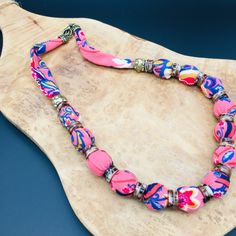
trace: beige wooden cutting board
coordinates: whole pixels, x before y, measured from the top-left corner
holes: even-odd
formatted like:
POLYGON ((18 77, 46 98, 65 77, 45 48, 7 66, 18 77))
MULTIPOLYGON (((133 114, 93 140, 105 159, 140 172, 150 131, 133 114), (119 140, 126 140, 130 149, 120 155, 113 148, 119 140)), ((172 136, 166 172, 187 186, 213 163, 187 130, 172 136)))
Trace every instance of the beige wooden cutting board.
MULTIPOLYGON (((236 61, 228 60, 188 57, 169 50, 161 46, 134 36, 121 30, 98 21, 84 18, 52 18, 31 13, 14 4, 0 1, 0 24, 3 34, 3 49, 0 64, 0 109, 5 116, 40 147, 56 168, 69 201, 75 213, 84 225, 95 235, 136 235, 223 235, 236 226, 236 172, 232 173, 232 182, 229 194, 222 199, 209 202, 203 209, 191 215, 171 209, 155 212, 148 210, 145 205, 133 199, 122 198, 111 190, 105 180, 90 173, 83 158, 73 147, 67 132, 59 123, 56 113, 49 100, 41 94, 31 76, 29 64, 29 50, 33 44, 57 37, 69 23, 78 23, 86 34, 90 45, 121 57, 168 58, 181 64, 189 63, 198 66, 200 70, 222 78, 226 89, 231 98, 236 102, 236 61)), ((43 57, 52 72, 62 92, 82 115, 84 125, 93 131, 98 146, 106 150, 112 156, 117 168, 133 171, 141 182, 150 183, 158 181, 171 189, 179 186, 199 184, 200 180, 212 167, 212 153, 217 144, 213 137, 213 128, 216 122, 212 112, 212 102, 203 96, 198 87, 187 87, 175 80, 167 81, 158 79, 153 75, 133 71, 99 67, 90 63, 82 58, 74 40, 43 57)))

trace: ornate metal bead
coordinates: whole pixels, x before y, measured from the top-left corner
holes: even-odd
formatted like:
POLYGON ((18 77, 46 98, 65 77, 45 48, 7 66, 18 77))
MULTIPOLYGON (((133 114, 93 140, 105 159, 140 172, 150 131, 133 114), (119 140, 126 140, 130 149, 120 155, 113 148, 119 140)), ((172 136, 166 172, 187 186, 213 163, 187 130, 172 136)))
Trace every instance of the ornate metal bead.
POLYGON ((85 150, 85 155, 86 159, 87 159, 89 155, 95 151, 99 150, 97 149, 99 148, 95 145, 92 145, 89 149, 85 150))
POLYGON ((173 190, 168 190, 168 203, 167 207, 177 206, 178 202, 178 192, 173 190))
POLYGON ((229 146, 235 148, 234 145, 234 140, 233 140, 229 138, 223 138, 219 144, 219 146, 229 146))
POLYGON ((199 72, 197 77, 198 81, 197 82, 197 86, 199 86, 200 87, 206 78, 207 76, 205 73, 201 72, 199 72))
POLYGON ((137 72, 141 72, 145 71, 145 61, 147 61, 143 58, 138 58, 136 59, 135 59, 133 67, 137 72))
POLYGON ((142 200, 144 193, 147 187, 147 184, 141 183, 142 182, 137 182, 134 193, 133 192, 133 196, 139 199, 140 200, 142 200))
POLYGON ((178 75, 181 69, 181 66, 177 63, 173 63, 172 66, 172 77, 178 77, 178 75))
POLYGON ((153 71, 153 64, 154 60, 148 60, 150 59, 146 60, 145 59, 144 67, 144 71, 150 73, 154 72, 153 71))
POLYGON ((104 176, 107 182, 110 183, 111 180, 113 176, 117 171, 118 173, 118 168, 115 167, 113 163, 112 163, 106 171, 105 170, 104 176))
POLYGON ((81 122, 80 121, 77 121, 73 122, 69 127, 68 125, 67 129, 70 134, 72 134, 72 131, 76 128, 83 128, 83 126, 81 122))
POLYGON ((204 203, 208 202, 213 196, 213 192, 209 186, 205 184, 201 185, 198 186, 198 187, 202 193, 204 197, 204 203))
POLYGON ((58 108, 60 108, 65 104, 67 104, 67 100, 66 97, 60 94, 55 96, 51 99, 53 106, 59 111, 60 109, 58 108))
POLYGON ((221 97, 227 95, 226 91, 223 89, 224 90, 220 90, 212 96, 212 98, 213 102, 215 102, 221 97))
POLYGON ((224 173, 230 177, 231 175, 231 170, 228 166, 224 165, 221 163, 217 164, 214 168, 214 170, 217 170, 224 173))

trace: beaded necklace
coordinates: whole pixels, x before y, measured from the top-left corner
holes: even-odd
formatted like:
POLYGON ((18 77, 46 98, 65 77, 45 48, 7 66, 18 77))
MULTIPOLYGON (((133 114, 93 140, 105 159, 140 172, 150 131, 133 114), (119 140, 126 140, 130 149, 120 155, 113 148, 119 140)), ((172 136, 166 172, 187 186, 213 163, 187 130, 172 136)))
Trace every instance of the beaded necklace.
POLYGON ((30 51, 32 77, 33 77, 43 94, 50 99, 53 105, 58 112, 58 116, 63 127, 67 129, 71 136, 72 143, 78 152, 84 154, 87 166, 94 175, 99 176, 103 176, 110 185, 111 189, 121 196, 130 197, 132 196, 142 202, 151 210, 160 210, 164 208, 175 207, 189 213, 193 212, 202 207, 212 198, 220 198, 226 194, 229 188, 231 171, 236 165, 236 157, 234 143, 236 136, 236 126, 234 123, 234 117, 236 113, 236 104, 231 101, 224 88, 220 79, 205 74, 199 71, 197 67, 190 65, 185 65, 181 66, 166 59, 148 60, 142 58, 138 58, 134 60, 127 58, 121 59, 96 49, 89 45, 84 34, 79 25, 71 24, 65 28, 62 34, 55 39, 40 43, 33 46, 30 51), (108 67, 119 68, 132 68, 139 72, 144 72, 153 73, 159 78, 168 80, 174 77, 184 84, 191 86, 195 85, 200 87, 205 96, 212 99, 214 104, 213 112, 218 121, 214 129, 214 136, 219 146, 214 150, 213 157, 214 168, 206 174, 199 185, 195 186, 183 186, 176 189, 172 190, 159 183, 146 184, 138 181, 136 176, 131 172, 127 170, 119 170, 114 164, 110 155, 104 150, 98 148, 95 144, 95 138, 91 131, 83 126, 80 120, 81 116, 61 93, 53 77, 51 72, 41 57, 44 53, 51 51, 69 41, 72 36, 74 36, 80 52, 85 59, 95 64, 108 67))

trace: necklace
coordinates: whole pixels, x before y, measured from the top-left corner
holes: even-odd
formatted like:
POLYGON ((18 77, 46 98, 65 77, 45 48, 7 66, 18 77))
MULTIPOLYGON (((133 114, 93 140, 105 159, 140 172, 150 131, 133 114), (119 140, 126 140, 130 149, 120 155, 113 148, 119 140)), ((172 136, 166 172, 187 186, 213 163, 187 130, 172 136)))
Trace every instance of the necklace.
POLYGON ((142 202, 151 210, 160 210, 164 208, 175 207, 189 213, 197 210, 201 208, 212 198, 221 198, 229 191, 231 170, 236 167, 236 157, 234 143, 236 136, 236 126, 234 123, 234 117, 236 113, 236 104, 231 101, 224 88, 221 80, 199 71, 197 67, 190 65, 185 65, 181 66, 166 59, 150 60, 139 58, 132 60, 128 58, 121 59, 96 49, 89 45, 84 33, 78 25, 71 24, 65 28, 62 34, 55 39, 36 44, 30 49, 31 67, 32 76, 43 94, 50 99, 58 114, 59 119, 63 127, 67 129, 71 136, 72 143, 78 152, 84 154, 87 165, 91 172, 97 176, 103 176, 110 185, 112 190, 121 196, 130 197, 132 196, 142 202), (114 164, 110 155, 104 150, 98 148, 95 144, 95 138, 92 132, 83 126, 80 120, 81 116, 61 93, 53 77, 51 72, 41 57, 43 54, 53 50, 67 42, 74 36, 77 44, 82 55, 85 59, 95 64, 102 66, 118 68, 132 68, 139 72, 153 73, 159 78, 168 80, 174 77, 184 84, 191 86, 199 86, 206 97, 213 100, 214 105, 213 112, 218 121, 214 129, 214 136, 219 146, 214 150, 213 157, 214 168, 206 174, 199 185, 195 186, 185 186, 179 187, 175 190, 172 190, 159 183, 146 184, 138 181, 136 176, 131 172, 127 170, 119 170, 114 164))

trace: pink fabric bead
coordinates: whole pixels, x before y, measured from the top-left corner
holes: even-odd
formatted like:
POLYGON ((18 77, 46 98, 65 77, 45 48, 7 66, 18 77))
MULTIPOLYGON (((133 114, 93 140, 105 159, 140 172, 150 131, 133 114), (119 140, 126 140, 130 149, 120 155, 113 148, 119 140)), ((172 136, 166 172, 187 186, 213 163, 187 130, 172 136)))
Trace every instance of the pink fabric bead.
POLYGON ((72 133, 71 134, 71 141, 72 143, 79 152, 82 152, 86 150, 92 146, 95 142, 95 138, 90 130, 84 127, 82 128, 77 128, 73 129, 72 133))
POLYGON ((236 167, 236 156, 235 149, 233 147, 227 146, 220 146, 214 151, 213 155, 213 159, 214 165, 216 165, 220 163, 227 166, 232 169, 236 167))
POLYGON ((118 170, 114 175, 112 178, 110 183, 111 189, 120 195, 125 196, 131 196, 135 190, 136 185, 138 181, 137 180, 136 176, 134 174, 127 170, 118 170))
POLYGON ((186 212, 191 213, 203 207, 204 205, 204 197, 202 193, 198 187, 192 186, 184 186, 177 189, 178 195, 178 205, 176 206, 180 207, 178 208, 186 212))
POLYGON ((222 120, 217 123, 214 129, 214 134, 215 138, 219 143, 221 139, 226 138, 232 138, 230 139, 235 140, 236 138, 236 127, 234 123, 229 121, 226 121, 222 120))
POLYGON ((214 110, 214 116, 215 114, 216 118, 220 118, 218 117, 224 114, 228 114, 234 116, 236 113, 236 104, 233 102, 227 97, 223 97, 219 99, 214 103, 213 112, 214 110))
POLYGON ((98 149, 90 154, 86 160, 87 165, 91 172, 97 176, 102 176, 106 170, 112 163, 112 159, 106 151, 98 149))
POLYGON ((144 193, 143 200, 144 203, 149 209, 154 210, 160 210, 166 208, 168 204, 168 189, 163 185, 159 183, 152 183, 147 186, 147 188, 144 193))
POLYGON ((230 180, 229 176, 224 173, 217 170, 213 170, 206 174, 202 181, 202 183, 208 185, 211 189, 213 193, 213 197, 215 198, 219 198, 226 194, 229 188, 230 184, 230 180))

